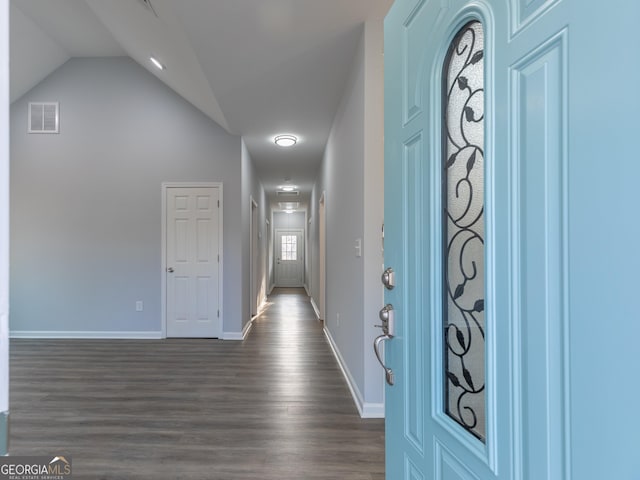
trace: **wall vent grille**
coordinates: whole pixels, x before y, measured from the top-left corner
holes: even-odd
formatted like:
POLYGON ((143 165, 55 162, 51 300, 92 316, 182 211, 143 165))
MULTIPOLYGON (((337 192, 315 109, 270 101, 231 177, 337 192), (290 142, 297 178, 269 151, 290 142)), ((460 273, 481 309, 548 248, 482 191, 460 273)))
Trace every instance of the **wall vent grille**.
POLYGON ((29 102, 28 119, 28 133, 49 134, 55 134, 59 133, 59 102, 29 102))

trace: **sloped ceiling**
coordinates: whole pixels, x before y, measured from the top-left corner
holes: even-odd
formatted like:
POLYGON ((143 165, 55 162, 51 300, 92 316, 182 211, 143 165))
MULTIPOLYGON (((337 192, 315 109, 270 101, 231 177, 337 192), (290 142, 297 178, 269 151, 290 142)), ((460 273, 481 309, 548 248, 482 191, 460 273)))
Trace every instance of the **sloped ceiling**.
POLYGON ((11 100, 16 100, 71 57, 117 56, 128 55, 230 133, 242 135, 259 172, 262 183, 271 195, 286 178, 301 187, 302 193, 309 193, 324 151, 332 121, 344 88, 364 21, 383 18, 393 0, 151 0, 152 11, 139 0, 11 0, 11 100), (300 138, 298 145, 287 151, 272 144, 273 137, 280 133, 293 133, 300 138), (164 71, 157 70, 148 60, 152 54, 167 66, 164 71))

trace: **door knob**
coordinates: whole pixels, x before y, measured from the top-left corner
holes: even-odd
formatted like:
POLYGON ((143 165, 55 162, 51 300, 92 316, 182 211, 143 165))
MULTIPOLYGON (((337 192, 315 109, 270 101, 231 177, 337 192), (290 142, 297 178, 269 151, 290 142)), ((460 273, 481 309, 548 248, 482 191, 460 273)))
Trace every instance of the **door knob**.
POLYGON ((395 287, 395 274, 394 270, 390 267, 388 267, 383 273, 381 278, 382 282, 386 289, 391 290, 395 287))
POLYGON ((174 268, 172 267, 168 267, 166 271, 169 273, 173 273, 174 272, 174 268))
POLYGON ((379 317, 383 324, 375 326, 382 328, 384 334, 391 338, 395 336, 395 318, 394 309, 392 304, 387 304, 381 309, 379 313, 379 317))

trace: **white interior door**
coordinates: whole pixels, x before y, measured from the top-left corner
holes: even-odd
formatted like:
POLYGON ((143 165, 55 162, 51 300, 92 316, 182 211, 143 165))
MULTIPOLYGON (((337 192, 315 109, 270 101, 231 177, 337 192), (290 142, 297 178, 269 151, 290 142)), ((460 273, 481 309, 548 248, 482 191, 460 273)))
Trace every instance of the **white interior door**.
POLYGON ((281 287, 302 287, 304 279, 303 270, 303 255, 304 251, 303 234, 303 230, 276 230, 276 250, 275 254, 276 264, 276 286, 281 287))
POLYGON ((193 337, 216 338, 221 336, 221 323, 219 315, 220 256, 220 211, 219 207, 220 191, 219 187, 175 188, 167 188, 166 203, 166 287, 167 337, 193 337))

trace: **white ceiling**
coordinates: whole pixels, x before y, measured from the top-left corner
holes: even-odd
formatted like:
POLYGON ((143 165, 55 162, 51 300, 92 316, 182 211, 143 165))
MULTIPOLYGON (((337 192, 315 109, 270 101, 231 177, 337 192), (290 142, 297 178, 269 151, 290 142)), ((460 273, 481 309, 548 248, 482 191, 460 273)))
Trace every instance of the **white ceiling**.
POLYGON ((138 0, 11 0, 11 101, 23 95, 71 57, 116 56, 128 55, 229 132, 243 136, 265 187, 270 194, 289 177, 307 195, 310 191, 321 160, 333 119, 345 85, 364 21, 383 18, 393 0, 150 0, 157 17, 138 0), (279 133, 293 133, 301 139, 294 148, 286 150, 274 145, 271 140, 279 133), (156 56, 168 67, 162 73, 149 63, 150 54, 156 56))

